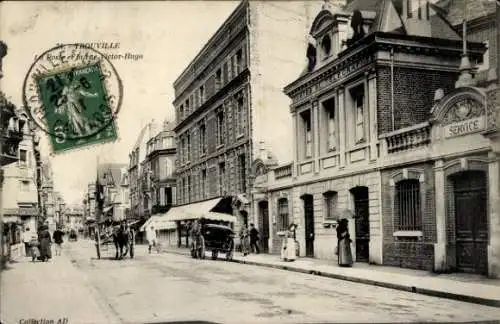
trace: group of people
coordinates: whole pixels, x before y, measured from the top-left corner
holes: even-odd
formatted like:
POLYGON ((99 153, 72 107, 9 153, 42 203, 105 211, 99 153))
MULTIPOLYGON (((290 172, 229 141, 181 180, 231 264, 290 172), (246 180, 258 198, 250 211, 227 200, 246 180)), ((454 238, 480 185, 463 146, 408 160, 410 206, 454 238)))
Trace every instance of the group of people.
POLYGON ((44 224, 40 226, 38 231, 36 234, 31 231, 30 228, 26 228, 22 235, 22 239, 25 247, 25 254, 27 257, 31 257, 33 262, 37 260, 46 262, 52 258, 52 243, 55 243, 55 256, 61 255, 63 240, 64 233, 58 226, 52 235, 50 234, 48 226, 44 224))
POLYGON ((258 243, 259 241, 259 232, 255 227, 253 223, 250 223, 250 228, 248 228, 246 224, 243 226, 240 235, 241 247, 243 255, 245 256, 253 252, 259 255, 260 251, 258 243))

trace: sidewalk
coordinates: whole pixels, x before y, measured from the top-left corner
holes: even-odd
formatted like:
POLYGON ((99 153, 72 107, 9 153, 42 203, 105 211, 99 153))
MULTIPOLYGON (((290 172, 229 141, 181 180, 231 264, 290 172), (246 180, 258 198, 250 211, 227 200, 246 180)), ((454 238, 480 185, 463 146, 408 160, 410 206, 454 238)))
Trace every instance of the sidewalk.
POLYGON ((31 262, 31 258, 17 257, 13 262, 8 264, 6 269, 1 272, 1 293, 0 297, 1 323, 23 323, 33 319, 56 323, 114 323, 114 317, 107 309, 104 302, 88 283, 84 274, 73 266, 68 257, 63 254, 62 256, 53 256, 53 259, 47 262, 31 262))
MULTIPOLYGON (((235 253, 233 261, 239 263, 275 268, 344 280, 427 295, 496 307, 500 307, 500 279, 490 279, 479 276, 464 274, 436 274, 425 271, 373 265, 369 265, 365 263, 355 263, 352 268, 345 268, 337 266, 333 261, 322 260, 309 258, 299 258, 293 262, 281 261, 279 255, 269 254, 249 255, 245 257, 240 253, 235 253)), ((169 248, 163 252, 189 255, 189 250, 185 248, 169 248)), ((206 257, 210 259, 209 252, 206 257)))

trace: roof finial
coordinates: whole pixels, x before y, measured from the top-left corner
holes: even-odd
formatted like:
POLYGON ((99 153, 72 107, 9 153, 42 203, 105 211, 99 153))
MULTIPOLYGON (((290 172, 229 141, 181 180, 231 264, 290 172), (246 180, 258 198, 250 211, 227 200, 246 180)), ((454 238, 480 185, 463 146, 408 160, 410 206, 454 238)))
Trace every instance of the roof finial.
POLYGON ((472 86, 476 83, 471 73, 472 67, 468 56, 467 49, 467 0, 464 0, 464 8, 463 31, 462 36, 463 44, 463 48, 460 66, 460 75, 458 79, 455 84, 456 89, 459 87, 472 86))
POLYGON ((329 0, 324 0, 324 2, 322 6, 322 10, 326 10, 330 8, 331 4, 330 4, 329 0))

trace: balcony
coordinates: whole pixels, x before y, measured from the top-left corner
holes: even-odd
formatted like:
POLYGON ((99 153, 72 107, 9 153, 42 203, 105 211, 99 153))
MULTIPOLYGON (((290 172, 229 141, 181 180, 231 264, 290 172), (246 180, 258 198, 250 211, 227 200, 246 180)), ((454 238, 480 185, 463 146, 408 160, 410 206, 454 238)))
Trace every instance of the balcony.
POLYGON ((285 178, 293 176, 292 175, 292 169, 293 163, 288 163, 288 164, 280 166, 274 169, 275 178, 276 180, 285 178))
POLYGON ((389 133, 381 135, 381 139, 385 139, 388 154, 398 153, 399 152, 411 150, 417 148, 426 146, 430 143, 431 139, 431 125, 427 122, 418 124, 402 129, 389 133))

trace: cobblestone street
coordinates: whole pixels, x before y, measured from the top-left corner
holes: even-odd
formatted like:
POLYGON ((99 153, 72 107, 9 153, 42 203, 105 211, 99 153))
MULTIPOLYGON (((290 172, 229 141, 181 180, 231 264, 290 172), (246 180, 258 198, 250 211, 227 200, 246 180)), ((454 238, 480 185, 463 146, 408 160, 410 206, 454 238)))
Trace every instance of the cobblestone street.
POLYGON ((106 259, 96 260, 94 247, 89 240, 68 245, 64 255, 48 263, 32 264, 23 260, 15 265, 2 276, 2 323, 19 323, 20 319, 39 318, 68 318, 69 323, 144 323, 187 320, 226 323, 372 322, 482 321, 500 319, 500 309, 437 298, 344 281, 248 265, 208 260, 194 260, 186 256, 171 254, 147 254, 144 246, 138 246, 136 259, 118 261, 106 259), (21 281, 21 266, 27 276, 28 281, 21 281), (3 296, 16 296, 8 299, 3 296), (18 305, 31 305, 24 308, 18 305))

